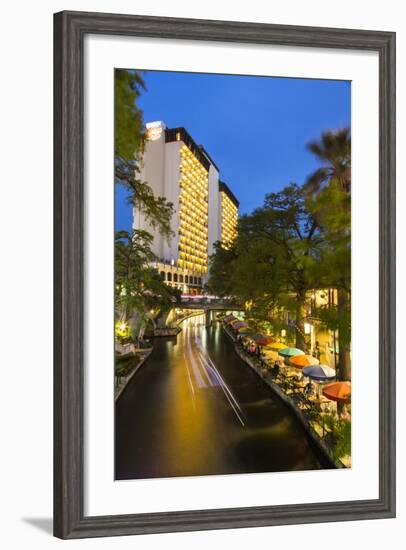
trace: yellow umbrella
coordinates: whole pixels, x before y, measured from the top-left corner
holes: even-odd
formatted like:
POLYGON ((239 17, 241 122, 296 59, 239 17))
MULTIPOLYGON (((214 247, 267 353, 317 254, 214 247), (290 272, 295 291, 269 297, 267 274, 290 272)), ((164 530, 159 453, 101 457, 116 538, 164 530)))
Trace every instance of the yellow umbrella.
POLYGON ((270 343, 267 347, 273 350, 278 351, 282 349, 284 349, 288 347, 288 346, 282 343, 278 342, 273 342, 275 343, 270 343))

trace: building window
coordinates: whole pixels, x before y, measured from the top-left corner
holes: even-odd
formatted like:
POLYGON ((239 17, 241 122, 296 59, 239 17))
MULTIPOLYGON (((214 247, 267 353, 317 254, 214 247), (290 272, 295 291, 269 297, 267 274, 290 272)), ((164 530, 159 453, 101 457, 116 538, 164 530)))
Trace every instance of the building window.
POLYGON ((183 276, 181 273, 179 276, 179 282, 182 283, 183 283, 183 276))
POLYGON ((178 275, 175 273, 173 277, 174 282, 176 282, 177 284, 178 280, 178 275))
POLYGON ((189 283, 189 279, 188 275, 185 275, 185 283, 189 284, 187 283, 189 283))
POLYGON ((167 281, 172 281, 172 274, 173 273, 169 272, 167 274, 167 281))
POLYGON ((198 283, 201 287, 202 283, 202 280, 199 276, 198 281, 198 283))
POLYGON ((166 272, 162 271, 161 270, 160 275, 163 281, 164 279, 165 281, 165 273, 166 272))

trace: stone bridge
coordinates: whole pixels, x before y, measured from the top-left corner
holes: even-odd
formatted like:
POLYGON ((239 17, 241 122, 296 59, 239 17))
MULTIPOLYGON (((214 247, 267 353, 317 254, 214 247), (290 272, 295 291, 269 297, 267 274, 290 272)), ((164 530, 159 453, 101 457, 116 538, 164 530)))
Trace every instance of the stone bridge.
POLYGON ((158 326, 166 326, 175 320, 176 314, 176 310, 182 309, 183 310, 201 310, 205 312, 206 326, 210 326, 215 317, 215 312, 226 311, 243 311, 242 306, 234 301, 219 299, 214 299, 201 297, 196 298, 189 297, 187 298, 183 298, 175 305, 163 315, 161 315, 157 321, 158 326))
POLYGON ((211 298, 207 298, 199 296, 198 298, 189 297, 187 298, 181 298, 180 303, 175 306, 185 309, 192 309, 215 310, 219 311, 236 310, 242 310, 241 305, 234 301, 228 300, 211 298))

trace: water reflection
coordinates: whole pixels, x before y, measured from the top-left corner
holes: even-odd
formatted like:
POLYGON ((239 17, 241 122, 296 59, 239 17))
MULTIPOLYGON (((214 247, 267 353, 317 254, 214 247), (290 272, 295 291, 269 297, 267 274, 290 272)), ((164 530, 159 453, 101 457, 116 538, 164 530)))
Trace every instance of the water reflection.
POLYGON ((184 320, 183 330, 176 339, 156 339, 154 351, 145 365, 133 379, 116 406, 116 479, 124 479, 292 470, 303 469, 316 469, 328 467, 325 460, 310 442, 302 427, 290 410, 277 398, 236 354, 232 343, 222 331, 218 323, 207 329, 204 323, 204 314, 184 320))

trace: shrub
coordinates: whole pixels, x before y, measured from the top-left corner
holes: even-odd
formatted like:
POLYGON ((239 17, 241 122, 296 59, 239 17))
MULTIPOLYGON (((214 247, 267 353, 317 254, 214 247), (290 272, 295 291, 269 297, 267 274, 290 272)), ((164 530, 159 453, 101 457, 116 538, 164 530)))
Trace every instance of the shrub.
POLYGON ((351 421, 347 420, 341 419, 334 415, 326 415, 324 418, 324 424, 327 429, 331 430, 332 440, 333 438, 334 451, 337 457, 338 458, 342 458, 348 455, 351 455, 351 421))
POLYGON ((115 365, 115 375, 120 377, 128 375, 136 366, 140 362, 140 357, 136 354, 132 354, 130 357, 126 356, 123 358, 116 358, 115 365))

